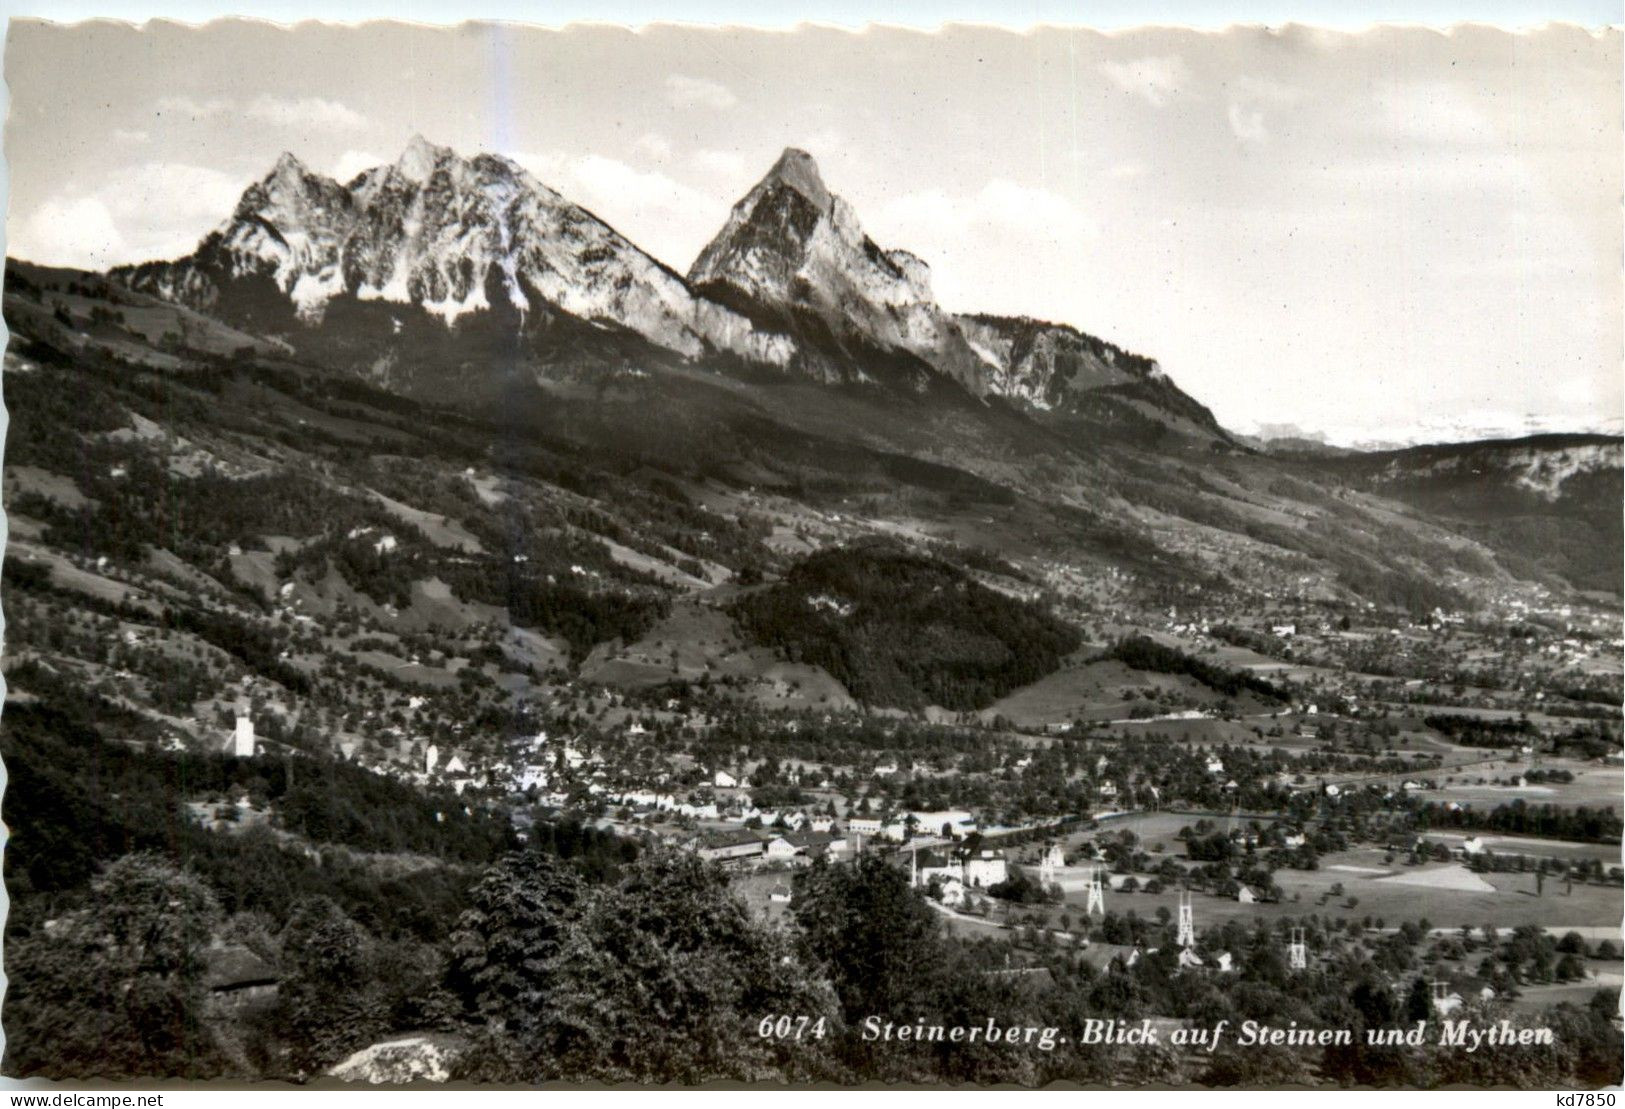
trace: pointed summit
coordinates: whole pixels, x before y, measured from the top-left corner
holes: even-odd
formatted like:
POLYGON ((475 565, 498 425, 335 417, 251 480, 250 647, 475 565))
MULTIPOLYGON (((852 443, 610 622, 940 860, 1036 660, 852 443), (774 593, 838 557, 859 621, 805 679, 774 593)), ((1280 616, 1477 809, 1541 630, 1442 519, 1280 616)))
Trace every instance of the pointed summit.
POLYGON ((284 151, 276 161, 270 176, 278 177, 292 175, 302 175, 308 172, 307 167, 296 155, 289 151, 284 151))
POLYGON ((798 148, 787 147, 758 186, 758 190, 773 183, 781 183, 795 190, 808 200, 821 209, 828 209, 832 201, 832 196, 823 181, 816 162, 810 154, 798 148))
POLYGON ((794 147, 785 149, 768 173, 733 209, 725 226, 698 258, 688 276, 700 289, 728 299, 746 298, 767 318, 818 323, 812 330, 840 337, 830 356, 840 375, 866 372, 850 365, 850 339, 883 351, 903 352, 977 391, 979 361, 952 320, 934 302, 927 265, 907 251, 885 251, 867 236, 848 202, 828 190, 811 155, 794 147))

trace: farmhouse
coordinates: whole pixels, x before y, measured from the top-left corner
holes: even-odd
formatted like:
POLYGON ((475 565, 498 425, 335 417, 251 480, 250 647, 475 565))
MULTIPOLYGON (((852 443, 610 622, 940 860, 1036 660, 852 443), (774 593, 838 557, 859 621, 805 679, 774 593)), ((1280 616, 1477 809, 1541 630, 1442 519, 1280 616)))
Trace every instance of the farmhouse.
POLYGON ((696 841, 699 855, 704 859, 726 865, 754 864, 761 861, 764 856, 764 840, 756 833, 748 829, 734 832, 720 833, 696 841))

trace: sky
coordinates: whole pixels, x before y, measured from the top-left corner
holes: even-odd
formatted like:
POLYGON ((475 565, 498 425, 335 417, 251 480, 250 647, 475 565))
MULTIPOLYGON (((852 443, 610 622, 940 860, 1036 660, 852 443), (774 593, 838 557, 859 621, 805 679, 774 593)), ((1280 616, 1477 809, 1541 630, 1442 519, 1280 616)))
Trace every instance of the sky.
POLYGON ((543 29, 510 24, 297 26, 236 21, 204 26, 12 23, 7 42, 8 253, 34 261, 96 268, 188 252, 284 150, 341 179, 397 156, 414 132, 462 151, 505 153, 681 272, 785 145, 807 148, 877 242, 924 258, 945 307, 1061 320, 1158 360, 1172 378, 1234 428, 1323 432, 1336 442, 1410 441, 1546 430, 1619 430, 1622 400, 1621 37, 1619 31, 1381 28, 1358 34, 1306 28, 1098 32, 1049 26, 1023 34, 992 28, 751 31, 672 27, 543 29))

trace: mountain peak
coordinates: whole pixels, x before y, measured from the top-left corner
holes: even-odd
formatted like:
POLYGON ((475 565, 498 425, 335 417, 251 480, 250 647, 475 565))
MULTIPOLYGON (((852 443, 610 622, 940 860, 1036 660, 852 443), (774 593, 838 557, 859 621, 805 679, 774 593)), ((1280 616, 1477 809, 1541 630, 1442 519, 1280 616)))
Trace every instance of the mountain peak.
POLYGON ((307 167, 296 155, 289 151, 283 151, 274 165, 270 177, 302 176, 308 172, 307 167))
POLYGON ((442 161, 455 155, 451 148, 432 144, 420 134, 414 134, 394 166, 400 174, 409 180, 419 183, 426 181, 442 161))
POLYGON ((762 183, 777 182, 782 183, 792 188, 821 209, 829 209, 832 197, 822 178, 816 162, 810 154, 798 148, 787 146, 764 178, 762 183))

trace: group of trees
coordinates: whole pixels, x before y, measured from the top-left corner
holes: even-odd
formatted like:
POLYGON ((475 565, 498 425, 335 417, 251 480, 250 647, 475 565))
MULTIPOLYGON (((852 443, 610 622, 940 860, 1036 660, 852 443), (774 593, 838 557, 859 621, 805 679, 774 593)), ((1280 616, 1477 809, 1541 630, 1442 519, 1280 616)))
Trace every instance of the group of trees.
POLYGON ((779 584, 741 598, 732 610, 749 637, 781 651, 792 661, 821 666, 865 704, 917 709, 933 704, 956 710, 978 709, 1052 671, 1079 643, 1078 633, 1037 604, 1020 601, 978 584, 957 568, 882 540, 820 551, 793 566, 779 584))
MULTIPOLYGON (((875 854, 797 872, 791 916, 777 925, 750 910, 722 872, 688 853, 648 849, 593 869, 534 845, 501 855, 475 875, 438 942, 391 939, 326 896, 295 893, 280 914, 231 912, 207 880, 157 853, 124 854, 104 867, 50 925, 8 934, 7 1070, 15 1074, 314 1077, 361 1048, 405 1029, 455 1033, 464 1044, 452 1074, 473 1081, 813 1081, 1175 1083, 1297 1083, 1594 1085, 1619 1081, 1618 1040, 1606 991, 1590 1006, 1560 1005, 1535 1020, 1558 1029, 1557 1048, 1502 1050, 1463 1060, 1460 1052, 1402 1049, 1244 1052, 1230 1045, 1199 1059, 1166 1046, 1106 1049, 1081 1043, 1084 1020, 1165 1017, 1203 1027, 1225 1020, 1362 1030, 1430 1019, 1417 949, 1428 937, 1425 923, 1390 933, 1305 917, 1316 965, 1294 975, 1283 963, 1280 921, 1229 922, 1201 935, 1197 951, 1210 963, 1224 950, 1235 958, 1233 975, 1179 971, 1168 918, 1108 915, 1096 938, 1145 949, 1133 967, 1120 958, 1103 967, 1035 933, 979 942, 952 938, 897 865, 875 854), (233 1016, 208 997, 206 970, 219 941, 245 944, 278 968, 277 996, 252 1017, 233 1016), (1052 1028, 1049 1046, 866 1037, 871 1018, 900 1025, 1052 1028)), ((1562 979, 1585 945, 1524 928, 1503 943, 1490 936, 1494 975, 1562 979)))
POLYGON ((1268 681, 1246 672, 1231 670, 1196 658, 1174 648, 1164 646, 1147 637, 1138 635, 1119 640, 1094 660, 1117 660, 1136 670, 1189 676, 1226 696, 1234 697, 1248 692, 1272 704, 1285 699, 1281 690, 1268 681))

